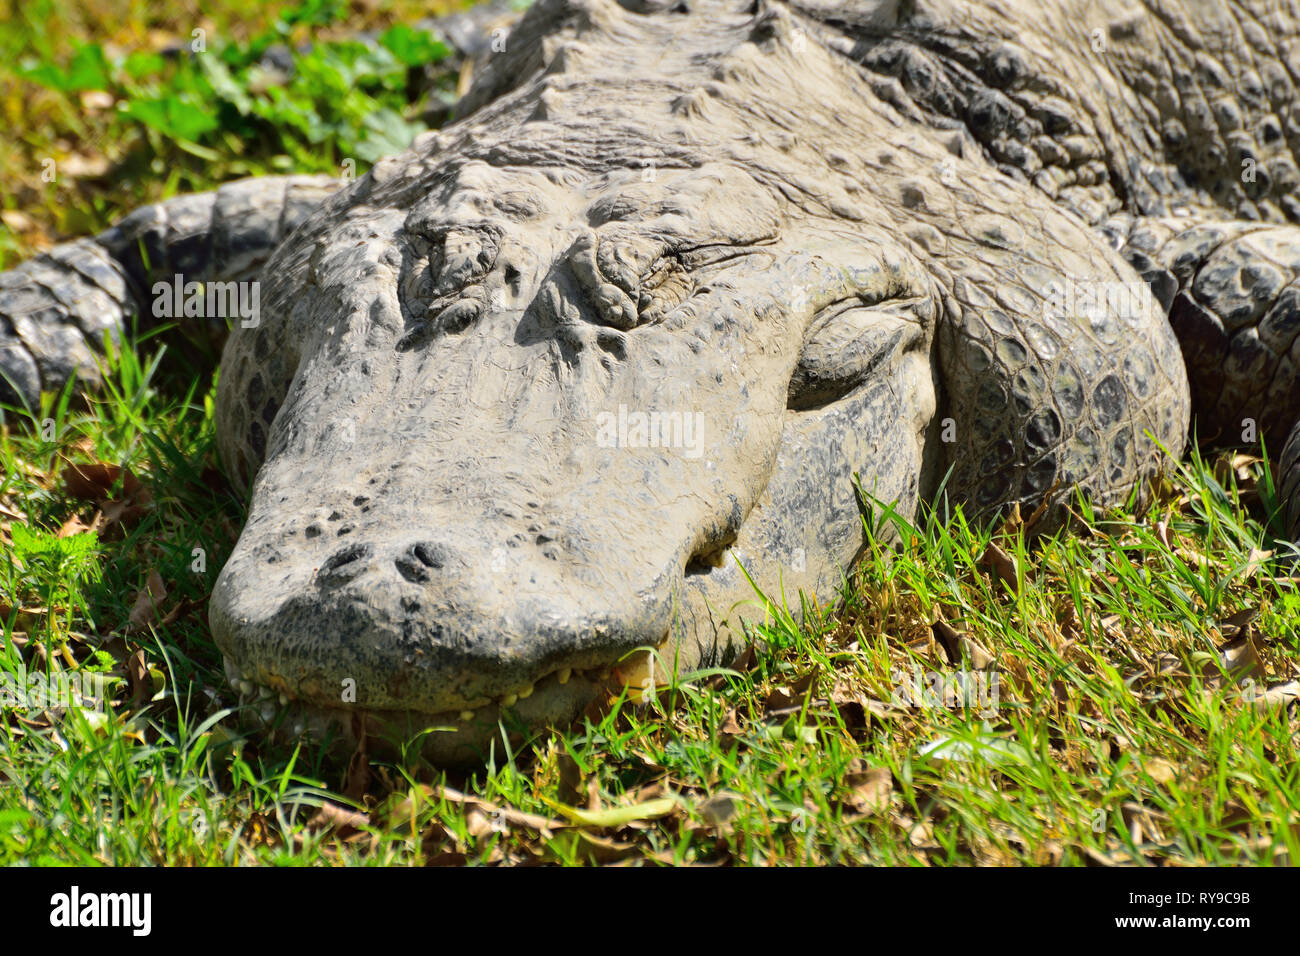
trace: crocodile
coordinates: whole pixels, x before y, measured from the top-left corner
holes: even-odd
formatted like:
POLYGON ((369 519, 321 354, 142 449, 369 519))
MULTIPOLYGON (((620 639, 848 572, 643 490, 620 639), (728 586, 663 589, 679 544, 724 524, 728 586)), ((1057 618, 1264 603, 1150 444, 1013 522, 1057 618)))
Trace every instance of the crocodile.
POLYGON ((1079 492, 1100 506, 1147 502, 1152 480, 1195 439, 1204 445, 1281 448, 1282 496, 1292 531, 1300 518, 1300 390, 1295 389, 1300 327, 1299 11, 1282 0, 538 0, 482 62, 453 122, 348 183, 312 176, 248 180, 139 210, 102 235, 65 244, 0 276, 0 368, 16 400, 94 372, 96 340, 196 281, 202 290, 252 280, 256 307, 233 317, 217 390, 217 446, 227 475, 252 498, 246 523, 211 595, 208 618, 231 680, 267 722, 294 735, 419 733, 434 760, 480 757, 504 727, 563 725, 606 689, 731 660, 768 608, 754 593, 832 601, 874 529, 938 502, 981 518, 1021 505, 1039 533, 1061 529, 1079 492))

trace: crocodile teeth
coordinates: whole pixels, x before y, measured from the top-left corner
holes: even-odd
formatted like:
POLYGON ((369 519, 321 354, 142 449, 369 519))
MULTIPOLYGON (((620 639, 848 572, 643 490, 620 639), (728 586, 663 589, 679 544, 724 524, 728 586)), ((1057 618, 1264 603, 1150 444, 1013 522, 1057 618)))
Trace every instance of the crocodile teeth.
POLYGON ((268 700, 260 704, 259 715, 264 723, 269 724, 273 721, 275 714, 275 708, 273 703, 268 700))
POLYGON ((560 685, 566 685, 572 676, 572 669, 566 667, 559 671, 557 675, 557 680, 560 685))
POLYGON ((238 683, 238 689, 243 696, 248 697, 253 697, 255 690, 255 686, 252 682, 242 678, 238 683))
POLYGON ((504 696, 501 702, 502 707, 512 707, 518 702, 518 695, 512 693, 504 696))
POLYGON ((473 720, 475 716, 474 710, 462 710, 459 715, 461 722, 469 722, 473 720))
POLYGON ((289 700, 288 695, 283 692, 279 694, 279 702, 282 707, 288 705, 289 700))
POLYGON ((517 699, 525 699, 532 695, 534 691, 535 685, 531 684, 518 691, 516 695, 517 699))

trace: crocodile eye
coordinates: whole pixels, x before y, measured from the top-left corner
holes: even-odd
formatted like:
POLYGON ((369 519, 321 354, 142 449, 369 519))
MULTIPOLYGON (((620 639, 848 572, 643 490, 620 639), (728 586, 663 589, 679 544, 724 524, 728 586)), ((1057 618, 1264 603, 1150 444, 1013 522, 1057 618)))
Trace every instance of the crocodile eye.
POLYGON ((680 260, 671 255, 664 255, 655 260, 646 274, 641 277, 638 290, 638 312, 641 324, 652 324, 661 321, 663 317, 683 303, 693 291, 693 283, 691 275, 680 260))
POLYGON ((789 384, 787 406, 791 410, 810 411, 825 407, 849 394, 865 382, 875 372, 892 364, 903 351, 922 338, 919 324, 887 306, 863 306, 857 299, 828 306, 815 318, 805 339, 799 362, 789 384))

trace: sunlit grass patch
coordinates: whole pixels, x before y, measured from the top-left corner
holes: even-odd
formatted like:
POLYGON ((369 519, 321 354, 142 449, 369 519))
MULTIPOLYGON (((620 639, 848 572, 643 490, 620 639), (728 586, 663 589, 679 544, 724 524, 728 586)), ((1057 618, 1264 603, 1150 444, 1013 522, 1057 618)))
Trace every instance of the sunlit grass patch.
POLYGON ((237 1, 213 6, 184 2, 158 7, 131 0, 93 0, 86 4, 33 0, 0 11, 0 116, 13 148, 0 153, 0 179, 6 186, 0 217, 0 269, 60 239, 97 232, 126 210, 182 192, 201 191, 243 176, 290 172, 360 175, 379 157, 401 150, 426 126, 425 118, 446 114, 456 97, 457 70, 439 67, 449 52, 437 38, 409 24, 469 5, 455 0, 420 3, 396 0, 353 8, 339 0, 303 0, 270 9, 237 1), (364 45, 353 38, 361 29, 375 32, 378 42, 364 45))
POLYGON ((11 413, 0 439, 0 575, 5 587, 0 675, 103 674, 105 706, 6 707, 0 737, 0 859, 74 862, 669 863, 1281 863, 1297 855, 1297 593, 1285 547, 1269 523, 1272 492, 1266 462, 1239 457, 1188 461, 1145 515, 1095 513, 1081 503, 1079 528, 1034 542, 1014 518, 997 528, 878 515, 872 544, 840 609, 772 607, 749 652, 731 667, 682 675, 637 700, 616 697, 576 727, 540 735, 527 747, 499 742, 484 770, 449 775, 412 758, 343 771, 306 750, 285 750, 244 734, 205 621, 206 597, 236 536, 244 508, 214 467, 211 381, 182 392, 159 385, 157 340, 114 354, 101 397, 50 396, 26 421, 11 413))

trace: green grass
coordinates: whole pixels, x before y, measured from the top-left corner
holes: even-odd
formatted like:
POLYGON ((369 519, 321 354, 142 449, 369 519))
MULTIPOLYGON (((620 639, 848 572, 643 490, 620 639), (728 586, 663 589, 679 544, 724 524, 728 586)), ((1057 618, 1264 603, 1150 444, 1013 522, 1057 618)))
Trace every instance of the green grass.
POLYGON ((454 102, 458 78, 454 68, 438 69, 449 52, 433 35, 412 29, 407 22, 466 6, 465 0, 399 0, 369 5, 356 15, 343 0, 299 0, 270 9, 246 0, 229 0, 215 7, 186 0, 156 8, 137 0, 91 0, 83 5, 57 0, 0 1, 0 120, 11 135, 0 157, 0 180, 7 186, 0 207, 0 269, 55 241, 98 231, 129 209, 183 192, 201 191, 239 177, 285 172, 361 174, 377 159, 402 149, 426 126, 425 117, 446 115, 454 102), (262 57, 271 46, 283 47, 293 64, 291 76, 263 68, 262 57), (372 49, 347 36, 358 28, 375 30, 380 42, 372 49))
POLYGON ((739 667, 683 677, 647 700, 611 699, 605 714, 512 751, 501 745, 486 770, 452 776, 415 760, 373 763, 361 777, 318 764, 312 751, 277 748, 243 732, 204 619, 206 597, 238 531, 244 507, 215 471, 210 381, 179 395, 158 386, 159 357, 148 342, 111 358, 106 392, 86 405, 54 395, 27 422, 12 413, 0 439, 0 593, 7 596, 0 675, 93 671, 105 675, 110 704, 103 710, 6 710, 0 739, 0 863, 483 863, 528 861, 722 863, 1273 863, 1294 861, 1300 849, 1296 703, 1255 706, 1263 688, 1296 679, 1300 601, 1289 567, 1267 521, 1272 494, 1265 462, 1191 459, 1144 518, 1080 510, 1082 531, 1029 545, 1018 524, 976 531, 961 519, 913 525, 886 514, 900 544, 877 546, 855 575, 847 602, 834 614, 810 607, 804 625, 776 606, 739 667), (944 706, 901 680, 915 669, 949 675, 977 663, 998 678, 996 699, 944 706), (569 820, 570 808, 626 811, 633 820, 569 820), (114 471, 71 467, 95 461, 123 467, 116 486, 84 487, 86 475, 110 481, 114 471), (164 585, 152 608, 138 599, 153 574, 164 585), (95 513, 121 516, 89 533, 95 513))
MULTIPOLYGON (((1147 514, 1094 514, 1082 503, 1075 532, 1029 544, 1015 519, 996 529, 878 515, 870 554, 853 575, 842 608, 808 608, 801 624, 778 603, 735 668, 685 676, 645 701, 616 696, 578 726, 540 735, 525 748, 498 747, 484 770, 451 775, 413 759, 335 769, 311 749, 286 749, 244 732, 206 623, 206 599, 240 529, 245 505, 220 475, 213 447, 213 378, 177 370, 157 336, 110 355, 99 395, 48 395, 32 414, 10 410, 0 431, 0 696, 37 674, 37 685, 73 675, 103 682, 104 708, 0 706, 0 863, 640 863, 1295 863, 1300 804, 1296 757, 1300 704, 1273 688, 1296 680, 1300 597, 1279 528, 1267 461, 1193 458, 1164 484, 1147 514), (914 673, 942 681, 980 671, 972 706, 909 686, 914 673)), ((386 56, 364 56, 332 26, 343 8, 323 2, 270 11, 240 0, 155 13, 140 0, 40 1, 0 13, 0 114, 18 147, 0 156, 6 220, 24 228, 0 228, 0 267, 58 239, 98 229, 139 203, 257 172, 330 169, 355 152, 363 172, 371 106, 413 124, 405 51, 425 41, 396 32, 386 56), (262 42, 317 40, 298 87, 269 94, 251 65, 262 42), (149 53, 204 23, 218 60, 158 60, 149 53), (40 181, 41 157, 67 170, 102 159, 107 172, 40 181), (216 126, 185 116, 186 103, 212 111, 216 126)), ((380 30, 431 7, 404 1, 352 10, 348 23, 380 30)))

